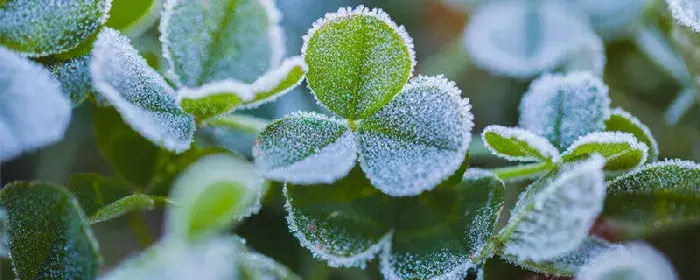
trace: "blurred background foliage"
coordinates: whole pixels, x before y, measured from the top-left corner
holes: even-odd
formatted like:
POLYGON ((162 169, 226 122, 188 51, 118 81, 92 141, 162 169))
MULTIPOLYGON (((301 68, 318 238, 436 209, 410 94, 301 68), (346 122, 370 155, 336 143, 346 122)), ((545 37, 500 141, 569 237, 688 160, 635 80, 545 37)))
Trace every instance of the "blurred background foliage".
MULTIPOLYGON (((470 1, 451 0, 449 5, 439 0, 275 0, 283 16, 282 25, 285 31, 288 55, 298 55, 303 37, 314 20, 342 6, 354 6, 360 4, 384 9, 398 23, 404 25, 413 38, 418 59, 417 74, 442 74, 457 82, 466 97, 470 99, 475 117, 474 135, 478 135, 485 126, 493 124, 517 126, 519 100, 532 80, 495 76, 471 63, 461 42, 464 29, 469 21, 471 8, 459 4, 470 1)), ((609 86, 613 107, 621 107, 633 114, 650 127, 660 146, 660 158, 675 158, 700 161, 700 108, 697 101, 676 126, 668 126, 663 115, 683 87, 645 56, 632 38, 605 42, 606 63, 604 79, 609 86)), ((71 125, 63 141, 51 147, 25 155, 1 166, 2 184, 18 180, 43 180, 65 185, 71 173, 87 172, 114 175, 100 151, 93 119, 97 112, 89 101, 75 109, 71 125)), ((332 269, 312 257, 287 230, 279 186, 274 186, 267 195, 263 210, 237 227, 235 231, 246 239, 252 248, 279 261, 298 273, 304 279, 382 279, 375 264, 369 264, 367 270, 351 269, 332 269)), ((683 279, 700 274, 700 242, 697 238, 700 228, 696 227, 652 237, 647 240, 670 258, 683 279)), ((140 251, 142 244, 131 231, 133 220, 121 218, 111 222, 99 224, 94 227, 105 261, 104 269, 109 269, 129 255, 140 251)), ((256 109, 253 113, 262 118, 275 119, 294 111, 324 111, 316 103, 306 87, 302 86, 276 101, 256 109)), ((249 156, 253 141, 251 135, 231 135, 231 131, 206 131, 197 139, 198 143, 219 144, 235 149, 249 156)), ((158 27, 154 26, 141 37, 134 39, 134 44, 157 70, 161 63, 158 27)), ((545 279, 544 276, 532 274, 511 266, 500 260, 489 260, 486 270, 499 272, 499 279, 545 279)), ((474 137, 471 152, 471 165, 481 167, 498 167, 507 163, 490 155, 480 142, 480 137, 474 137)), ((139 148, 145 142, 135 139, 133 151, 114 151, 118 153, 133 154, 132 163, 137 172, 141 166, 151 166, 157 151, 139 148)), ((155 238, 162 230, 162 209, 143 213, 146 223, 139 227, 155 238)), ((663 31, 668 34, 673 23, 663 1, 657 1, 658 14, 655 18, 663 31)), ((8 259, 1 259, 0 264, 0 279, 13 279, 8 259)))

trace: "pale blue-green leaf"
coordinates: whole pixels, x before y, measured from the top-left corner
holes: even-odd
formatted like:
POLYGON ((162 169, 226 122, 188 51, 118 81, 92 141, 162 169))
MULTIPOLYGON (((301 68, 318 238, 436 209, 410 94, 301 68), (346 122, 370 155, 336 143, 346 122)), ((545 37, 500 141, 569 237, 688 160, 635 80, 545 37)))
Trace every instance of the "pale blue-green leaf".
POLYGON ((70 50, 81 44, 97 31, 102 24, 107 20, 112 0, 5 0, 0 2, 0 40, 0 44, 27 56, 45 56, 70 50))
POLYGON ((648 149, 646 145, 635 138, 633 134, 620 132, 594 132, 581 137, 574 141, 562 155, 562 160, 569 162, 585 158, 593 154, 599 154, 605 159, 606 163, 604 169, 606 171, 619 172, 633 169, 640 166, 645 163, 648 153, 648 149))
POLYGON ((649 0, 620 0, 610 1, 588 0, 567 0, 566 2, 570 4, 574 10, 578 11, 587 15, 592 26, 599 35, 606 40, 611 40, 618 39, 632 35, 643 22, 644 16, 643 14, 650 6, 655 5, 649 0))
POLYGON ((493 154, 510 161, 542 161, 559 162, 561 159, 559 151, 546 139, 527 130, 515 127, 506 127, 497 125, 493 125, 485 128, 482 134, 483 143, 493 154))
POLYGON ((520 104, 520 110, 519 126, 550 140, 555 147, 562 151, 571 145, 576 139, 589 133, 603 130, 605 118, 609 115, 610 105, 610 100, 608 96, 608 88, 601 79, 588 72, 573 72, 565 75, 555 75, 545 74, 533 82, 523 97, 520 104))
POLYGON ((9 251, 8 243, 9 237, 8 218, 6 213, 0 206, 0 258, 4 258, 8 257, 9 251))
POLYGON ((92 53, 91 72, 93 84, 97 93, 103 97, 118 110, 125 122, 142 135, 157 145, 174 152, 179 153, 189 149, 194 134, 195 126, 193 117, 185 112, 176 104, 174 91, 158 73, 148 66, 146 62, 131 45, 127 38, 114 29, 106 28, 99 34, 92 53))
POLYGON ((692 29, 697 33, 700 33, 700 2, 693 0, 665 0, 675 20, 682 25, 692 29))
POLYGON ((53 75, 61 84, 63 94, 70 99, 72 106, 76 107, 82 103, 92 91, 92 83, 90 73, 90 55, 74 58, 68 61, 54 64, 47 66, 53 75))
POLYGON ((125 215, 130 212, 145 210, 153 210, 155 202, 151 196, 137 194, 124 197, 99 209, 91 216, 86 219, 89 224, 95 224, 114 219, 125 215))
POLYGON ((11 159, 25 152, 50 145, 62 139, 70 121, 71 115, 70 101, 62 94, 60 84, 53 79, 50 72, 39 65, 30 61, 7 49, 0 47, 0 162, 11 159))
POLYGON ((340 120, 315 113, 294 113, 267 126, 259 136, 253 149, 253 153, 256 165, 264 177, 272 180, 297 184, 331 183, 348 174, 355 164, 357 156, 356 147, 353 134, 349 126, 340 120))
POLYGON ((179 0, 166 0, 160 24, 161 38, 164 56, 168 62, 168 76, 177 86, 196 87, 212 82, 228 79, 232 79, 245 83, 252 83, 270 69, 278 67, 284 54, 284 47, 279 23, 280 15, 272 0, 215 0, 201 1, 179 0))
POLYGON ((650 246, 644 243, 630 243, 602 253, 589 262, 576 273, 576 279, 583 280, 654 280, 658 279, 671 280, 679 279, 678 278, 670 261, 662 254, 650 246))
POLYGON ((433 188, 455 173, 465 160, 471 137, 472 122, 473 118, 468 100, 461 97, 461 91, 454 83, 440 76, 434 77, 421 77, 412 80, 392 101, 377 112, 359 123, 357 130, 357 138, 360 166, 374 186, 386 194, 393 196, 413 196, 433 188))

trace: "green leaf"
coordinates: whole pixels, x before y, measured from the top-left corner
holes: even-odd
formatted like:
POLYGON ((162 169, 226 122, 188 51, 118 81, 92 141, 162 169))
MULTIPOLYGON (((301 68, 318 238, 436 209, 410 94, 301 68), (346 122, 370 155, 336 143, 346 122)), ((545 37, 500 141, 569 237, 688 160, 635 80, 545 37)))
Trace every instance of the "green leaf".
POLYGON ((130 37, 135 38, 146 32, 156 22, 159 17, 162 5, 162 0, 112 0, 112 5, 109 17, 105 25, 120 31, 130 37))
POLYGON ((441 187, 416 197, 406 198, 396 202, 400 208, 395 222, 394 235, 390 244, 381 256, 381 269, 386 279, 463 279, 469 270, 492 256, 493 248, 490 239, 495 228, 503 202, 504 183, 491 174, 481 170, 470 169, 465 175, 461 184, 441 187))
MULTIPOLYGON (((70 101, 61 92, 60 84, 53 79, 50 72, 39 65, 5 48, 0 46, 0 163, 16 157, 23 153, 53 144, 61 140, 70 123, 71 115, 70 101)), ((7 19, 2 17, 0 26, 7 23, 7 19)))
POLYGON ((177 176, 184 170, 192 164, 196 162, 201 158, 209 155, 222 154, 230 155, 231 153, 226 149, 218 147, 205 147, 203 148, 195 147, 182 154, 161 153, 157 160, 155 162, 155 167, 146 192, 152 195, 160 195, 164 196, 168 194, 170 188, 177 176))
POLYGON ((671 263, 665 256, 647 244, 637 242, 628 244, 603 252, 589 262, 576 273, 576 279, 587 280, 626 280, 649 279, 663 279, 674 280, 679 279, 671 263))
POLYGON ((176 206, 168 207, 166 228, 168 235, 181 240, 199 240, 212 236, 230 226, 236 221, 252 215, 259 210, 261 197, 264 192, 263 180, 257 175, 252 164, 244 160, 231 155, 223 154, 215 154, 202 157, 182 172, 172 186, 170 198, 176 206))
POLYGON ((19 279, 96 279, 101 260, 98 250, 98 246, 90 228, 85 222, 85 217, 77 202, 67 190, 61 187, 39 182, 19 182, 8 184, 0 193, 0 203, 7 212, 9 231, 9 244, 15 275, 19 279))
POLYGON ((628 170, 641 166, 646 160, 648 149, 646 145, 638 141, 633 134, 618 132, 594 132, 579 138, 562 154, 562 159, 567 162, 575 161, 593 154, 598 154, 603 156, 606 161, 604 171, 614 171, 616 172, 628 170))
POLYGON ((357 141, 360 166, 374 186, 386 194, 393 196, 412 196, 433 188, 455 173, 465 160, 471 137, 471 131, 473 124, 468 100, 461 97, 461 92, 454 83, 440 76, 434 77, 421 77, 412 80, 390 103, 368 118, 361 121, 357 127, 357 141))
POLYGON ((616 178, 608 184, 608 193, 603 214, 606 218, 621 226, 622 231, 631 238, 653 234, 666 230, 687 225, 700 223, 700 165, 691 161, 669 160, 647 164, 640 168, 620 176, 616 178))
POLYGON ((347 124, 340 120, 315 113, 294 113, 267 126, 259 136, 253 149, 256 165, 265 177, 272 180, 297 184, 331 183, 346 175, 356 163, 357 154, 353 134, 347 124))
POLYGON ((557 257, 578 247, 586 239, 590 227, 597 216, 601 212, 605 195, 605 185, 603 171, 604 159, 598 155, 594 155, 589 158, 575 163, 566 164, 537 180, 521 193, 515 206, 511 211, 511 216, 505 227, 500 231, 498 241, 504 243, 503 255, 521 262, 529 260, 537 262, 557 257))
POLYGON ((287 93, 299 85, 303 80, 307 70, 307 66, 302 57, 297 56, 286 59, 279 68, 269 72, 255 81, 251 86, 255 94, 254 100, 245 101, 242 107, 247 108, 256 108, 263 104, 274 101, 276 99, 287 93))
POLYGON ((252 100, 254 97, 254 93, 248 85, 230 81, 222 81, 204 85, 204 86, 194 89, 184 88, 178 91, 178 96, 177 101, 182 107, 184 111, 193 115, 199 120, 204 120, 231 112, 246 100, 252 100))
POLYGON ((6 0, 0 7, 0 18, 4 19, 0 23, 0 44, 27 56, 45 56, 60 53, 75 48, 97 31, 100 26, 107 20, 111 2, 107 0, 78 0, 66 2, 51 0, 36 0, 32 1, 14 0, 6 0))
POLYGON ((280 15, 272 1, 246 0, 225 0, 191 1, 166 0, 160 24, 161 38, 163 45, 163 54, 169 64, 168 77, 179 87, 198 87, 208 83, 233 80, 243 83, 251 83, 270 70, 278 67, 284 54, 283 42, 279 25, 280 15))
POLYGON ((103 207, 116 201, 132 194, 132 190, 130 186, 126 186, 111 178, 97 174, 91 174, 85 173, 83 174, 72 174, 69 179, 67 187, 76 198, 87 217, 93 216, 99 210, 103 207))
POLYGON ((608 96, 608 88, 600 79, 589 72, 573 72, 563 76, 546 74, 534 81, 521 100, 519 126, 547 139, 562 152, 578 138, 593 132, 601 131, 604 127, 604 120, 609 114, 610 100, 608 96))
POLYGON ((90 56, 88 55, 78 57, 67 61, 53 64, 48 66, 54 77, 60 82, 62 89, 64 95, 69 98, 73 107, 76 107, 84 102, 87 97, 92 91, 92 83, 90 75, 90 56))
POLYGON ((341 8, 335 13, 331 13, 315 22, 304 39, 302 53, 308 66, 307 81, 318 100, 333 112, 347 119, 364 119, 391 101, 394 96, 399 93, 412 73, 415 63, 412 39, 408 35, 403 27, 398 27, 382 9, 370 9, 360 5, 355 9, 341 8))
POLYGON ((493 154, 510 161, 537 161, 558 162, 561 160, 559 152, 548 140, 537 135, 527 130, 521 128, 493 125, 485 128, 482 134, 482 138, 485 145, 493 154))
POLYGON ((264 130, 266 126, 270 124, 269 121, 252 116, 239 114, 229 114, 221 116, 208 119, 202 124, 203 126, 218 127, 225 127, 234 129, 238 131, 244 132, 249 134, 258 135, 264 130))
POLYGON ((145 210, 153 210, 155 202, 151 196, 137 194, 124 197, 98 210, 91 216, 87 218, 88 224, 95 224, 121 217, 130 212, 145 210))
POLYGON ((194 118, 182 110, 176 103, 175 92, 157 72, 148 66, 146 62, 131 45, 128 39, 113 29, 105 28, 98 37, 92 53, 91 72, 95 89, 104 98, 117 109, 126 123, 136 131, 155 144, 176 153, 181 153, 188 149, 192 141, 195 128, 194 118))
POLYGON ((649 128, 634 116, 620 108, 615 108, 610 111, 610 115, 605 121, 605 131, 616 131, 630 133, 636 137, 638 141, 644 143, 648 148, 648 154, 646 162, 655 162, 658 158, 659 152, 658 145, 649 128))
POLYGON ((260 279, 279 280, 300 280, 301 278, 288 268, 271 258, 259 253, 253 251, 246 247, 246 241, 238 236, 234 236, 234 242, 239 243, 239 247, 241 250, 237 259, 238 263, 238 279, 247 279, 256 280, 260 279))
POLYGON ((311 251, 315 257, 327 261, 329 265, 335 267, 364 266, 367 261, 373 259, 389 240, 396 210, 391 204, 392 198, 387 196, 376 190, 364 176, 361 170, 356 167, 344 178, 330 185, 324 184, 305 186, 300 186, 289 184, 285 187, 287 222, 290 232, 300 241, 301 245, 311 251))

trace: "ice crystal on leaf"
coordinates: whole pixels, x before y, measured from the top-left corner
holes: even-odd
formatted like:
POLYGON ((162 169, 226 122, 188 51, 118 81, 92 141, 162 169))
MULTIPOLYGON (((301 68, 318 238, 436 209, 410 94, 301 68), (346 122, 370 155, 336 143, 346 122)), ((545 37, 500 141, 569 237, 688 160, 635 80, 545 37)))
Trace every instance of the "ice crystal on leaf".
POLYGON ((648 150, 647 146, 636 139, 633 134, 620 132, 594 132, 578 138, 562 155, 563 161, 572 161, 580 158, 584 158, 592 154, 599 154, 603 156, 606 161, 604 170, 609 171, 623 171, 632 169, 641 166, 646 160, 648 150))
POLYGON ((599 255, 580 269, 576 275, 576 279, 583 280, 608 280, 612 279, 631 280, 652 280, 659 279, 674 280, 678 278, 670 262, 666 257, 649 245, 642 243, 630 243, 605 252, 599 255))
POLYGON ((648 148, 647 162, 653 162, 658 159, 659 151, 657 142, 651 133, 650 129, 634 116, 620 108, 611 109, 609 116, 605 121, 605 131, 616 131, 630 133, 634 135, 637 139, 639 141, 645 144, 648 148))
POLYGON ((355 8, 341 8, 335 13, 329 13, 323 18, 315 22, 304 39, 302 54, 309 67, 307 78, 309 86, 318 100, 333 112, 347 119, 364 119, 389 102, 403 87, 412 74, 415 62, 412 39, 408 35, 403 27, 398 27, 382 9, 369 9, 363 6, 355 8))
POLYGON ((81 104, 87 98, 88 94, 92 92, 92 83, 90 73, 90 56, 86 55, 72 59, 68 61, 49 65, 49 69, 62 86, 62 90, 65 96, 70 98, 72 106, 75 107, 81 104))
POLYGON ((421 76, 410 81, 392 101, 358 125, 357 136, 360 166, 375 187, 392 196, 412 196, 433 188, 453 174, 462 164, 465 159, 470 140, 473 123, 468 100, 461 97, 461 92, 454 83, 442 77, 425 77, 421 76))
POLYGON ((545 161, 558 162, 561 160, 559 151, 546 139, 522 128, 508 127, 493 125, 485 128, 482 134, 483 141, 486 147, 495 155, 511 161, 545 161))
POLYGON ((515 206, 511 211, 511 217, 507 225, 501 230, 499 239, 506 241, 504 253, 519 261, 540 261, 558 257, 578 247, 587 236, 589 228, 602 209, 605 192, 605 184, 603 172, 604 159, 599 155, 593 155, 588 159, 575 163, 566 164, 544 176, 529 186, 520 196, 515 206))
POLYGON ((76 47, 95 33, 102 24, 107 20, 112 0, 5 0, 0 7, 0 44, 27 56, 45 56, 64 52, 76 47))
POLYGON ((71 115, 70 101, 62 94, 60 84, 53 79, 50 72, 41 66, 22 57, 0 46, 0 162, 11 159, 22 153, 52 144, 62 139, 70 121, 71 115))
POLYGON ((700 2, 693 0, 665 0, 674 18, 682 25, 687 27, 691 29, 697 33, 700 33, 700 2))
POLYGON ((592 132, 601 131, 604 127, 604 122, 609 114, 610 100, 608 96, 608 87, 597 77, 590 72, 573 72, 563 76, 546 74, 534 81, 521 100, 519 126, 548 139, 560 150, 564 150, 580 137, 592 132))
POLYGON ((128 39, 117 31, 106 27, 98 36, 92 54, 91 71, 93 84, 96 91, 117 109, 126 123, 146 138, 158 145, 175 152, 182 152, 190 148, 195 128, 194 119, 176 104, 175 92, 157 72, 148 66, 146 62, 131 45, 128 39))

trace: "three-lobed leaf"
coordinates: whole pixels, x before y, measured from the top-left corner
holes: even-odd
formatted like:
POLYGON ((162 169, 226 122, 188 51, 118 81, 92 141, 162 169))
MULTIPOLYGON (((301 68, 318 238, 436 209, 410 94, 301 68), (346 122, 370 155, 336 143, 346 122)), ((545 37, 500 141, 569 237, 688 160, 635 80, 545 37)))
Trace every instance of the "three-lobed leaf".
POLYGON ((651 133, 650 129, 634 116, 620 108, 615 108, 610 111, 610 114, 605 121, 605 131, 614 131, 630 133, 639 141, 645 144, 648 148, 648 154, 646 162, 653 162, 658 159, 659 151, 658 144, 654 137, 651 133))
POLYGON ((527 130, 521 128, 493 125, 485 128, 482 134, 483 143, 492 153, 507 160, 514 161, 536 161, 559 162, 561 159, 559 151, 546 139, 539 136, 527 130))
POLYGON ((618 132, 594 132, 579 138, 562 154, 563 161, 574 161, 595 154, 602 155, 606 162, 604 169, 606 171, 621 171, 630 170, 642 165, 646 160, 648 152, 647 146, 636 139, 633 134, 618 132))

